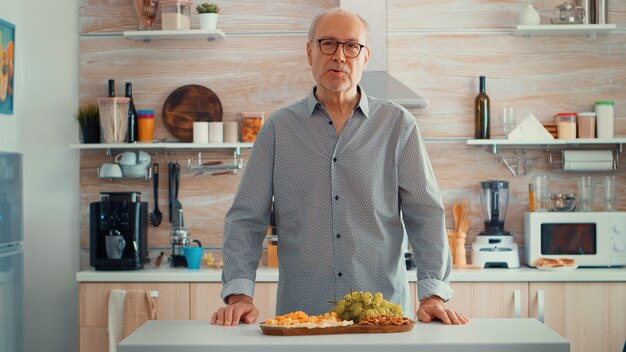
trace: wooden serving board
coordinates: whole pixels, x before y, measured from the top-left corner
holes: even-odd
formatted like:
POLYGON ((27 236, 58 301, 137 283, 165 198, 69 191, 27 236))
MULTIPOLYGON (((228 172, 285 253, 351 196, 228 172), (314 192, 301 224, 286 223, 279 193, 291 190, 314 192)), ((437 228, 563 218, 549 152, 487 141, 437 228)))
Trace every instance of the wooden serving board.
POLYGON ((176 89, 167 98, 164 104, 162 114, 164 124, 169 132, 182 142, 193 142, 193 123, 202 121, 209 122, 217 122, 222 121, 223 115, 223 111, 221 103, 216 94, 208 88, 198 85, 187 85, 176 89))
POLYGON ((347 326, 341 327, 311 328, 289 328, 263 324, 258 324, 265 335, 284 336, 296 336, 315 335, 338 334, 371 333, 391 333, 411 331, 416 323, 412 321, 410 324, 400 325, 388 325, 384 326, 370 325, 361 325, 355 324, 347 326))

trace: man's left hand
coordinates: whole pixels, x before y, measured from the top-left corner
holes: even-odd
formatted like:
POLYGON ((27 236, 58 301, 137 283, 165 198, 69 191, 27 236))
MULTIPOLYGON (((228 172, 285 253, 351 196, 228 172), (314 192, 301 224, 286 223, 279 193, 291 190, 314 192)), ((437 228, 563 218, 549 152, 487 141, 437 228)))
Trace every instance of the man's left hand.
POLYGON ((428 323, 435 319, 441 320, 444 324, 448 325, 452 324, 459 325, 468 323, 469 319, 462 314, 446 307, 443 299, 437 296, 430 296, 420 301, 420 305, 416 315, 419 320, 423 322, 428 323))

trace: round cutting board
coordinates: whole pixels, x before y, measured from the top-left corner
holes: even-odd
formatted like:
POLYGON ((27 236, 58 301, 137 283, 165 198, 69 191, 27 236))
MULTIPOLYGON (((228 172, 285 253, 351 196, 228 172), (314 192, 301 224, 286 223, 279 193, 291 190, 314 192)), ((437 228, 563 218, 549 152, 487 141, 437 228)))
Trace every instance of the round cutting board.
POLYGON ((198 85, 187 85, 176 89, 168 96, 164 104, 162 113, 164 124, 169 132, 182 142, 193 142, 193 122, 205 121, 209 122, 222 121, 223 113, 221 102, 215 93, 208 88, 198 85))

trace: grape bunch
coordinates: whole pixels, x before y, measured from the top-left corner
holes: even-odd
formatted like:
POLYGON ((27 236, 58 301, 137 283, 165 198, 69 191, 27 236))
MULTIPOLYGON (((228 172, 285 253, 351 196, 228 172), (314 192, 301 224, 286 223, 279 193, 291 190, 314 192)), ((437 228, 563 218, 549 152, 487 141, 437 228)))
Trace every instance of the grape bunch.
POLYGON ((374 295, 370 292, 356 291, 352 291, 351 293, 347 294, 340 300, 336 304, 331 310, 330 312, 335 312, 337 316, 344 320, 352 320, 356 323, 361 319, 367 317, 383 315, 392 316, 403 317, 402 307, 383 299, 383 294, 377 291, 374 295))

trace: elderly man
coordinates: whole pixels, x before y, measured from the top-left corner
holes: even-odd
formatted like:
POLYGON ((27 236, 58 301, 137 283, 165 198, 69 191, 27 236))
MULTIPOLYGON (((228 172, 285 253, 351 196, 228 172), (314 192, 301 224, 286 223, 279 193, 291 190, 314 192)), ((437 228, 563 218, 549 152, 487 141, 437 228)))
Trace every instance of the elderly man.
POLYGON ((254 322, 259 316, 252 300, 257 266, 262 252, 262 245, 270 217, 273 197, 278 237, 279 275, 277 298, 277 314, 298 310, 320 315, 333 307, 328 300, 339 299, 352 290, 381 292, 387 300, 401 305, 406 315, 413 310, 401 247, 405 230, 411 243, 416 261, 420 304, 416 316, 425 323, 437 318, 446 324, 463 324, 469 321, 464 315, 444 306, 453 293, 448 284, 451 262, 445 231, 444 210, 438 187, 414 118, 409 112, 397 104, 368 96, 358 85, 369 58, 368 25, 362 18, 337 8, 319 16, 311 24, 306 51, 316 85, 305 99, 273 113, 257 137, 233 204, 226 217, 224 245, 224 262, 222 299, 228 304, 212 315, 212 324, 225 325, 254 322))

